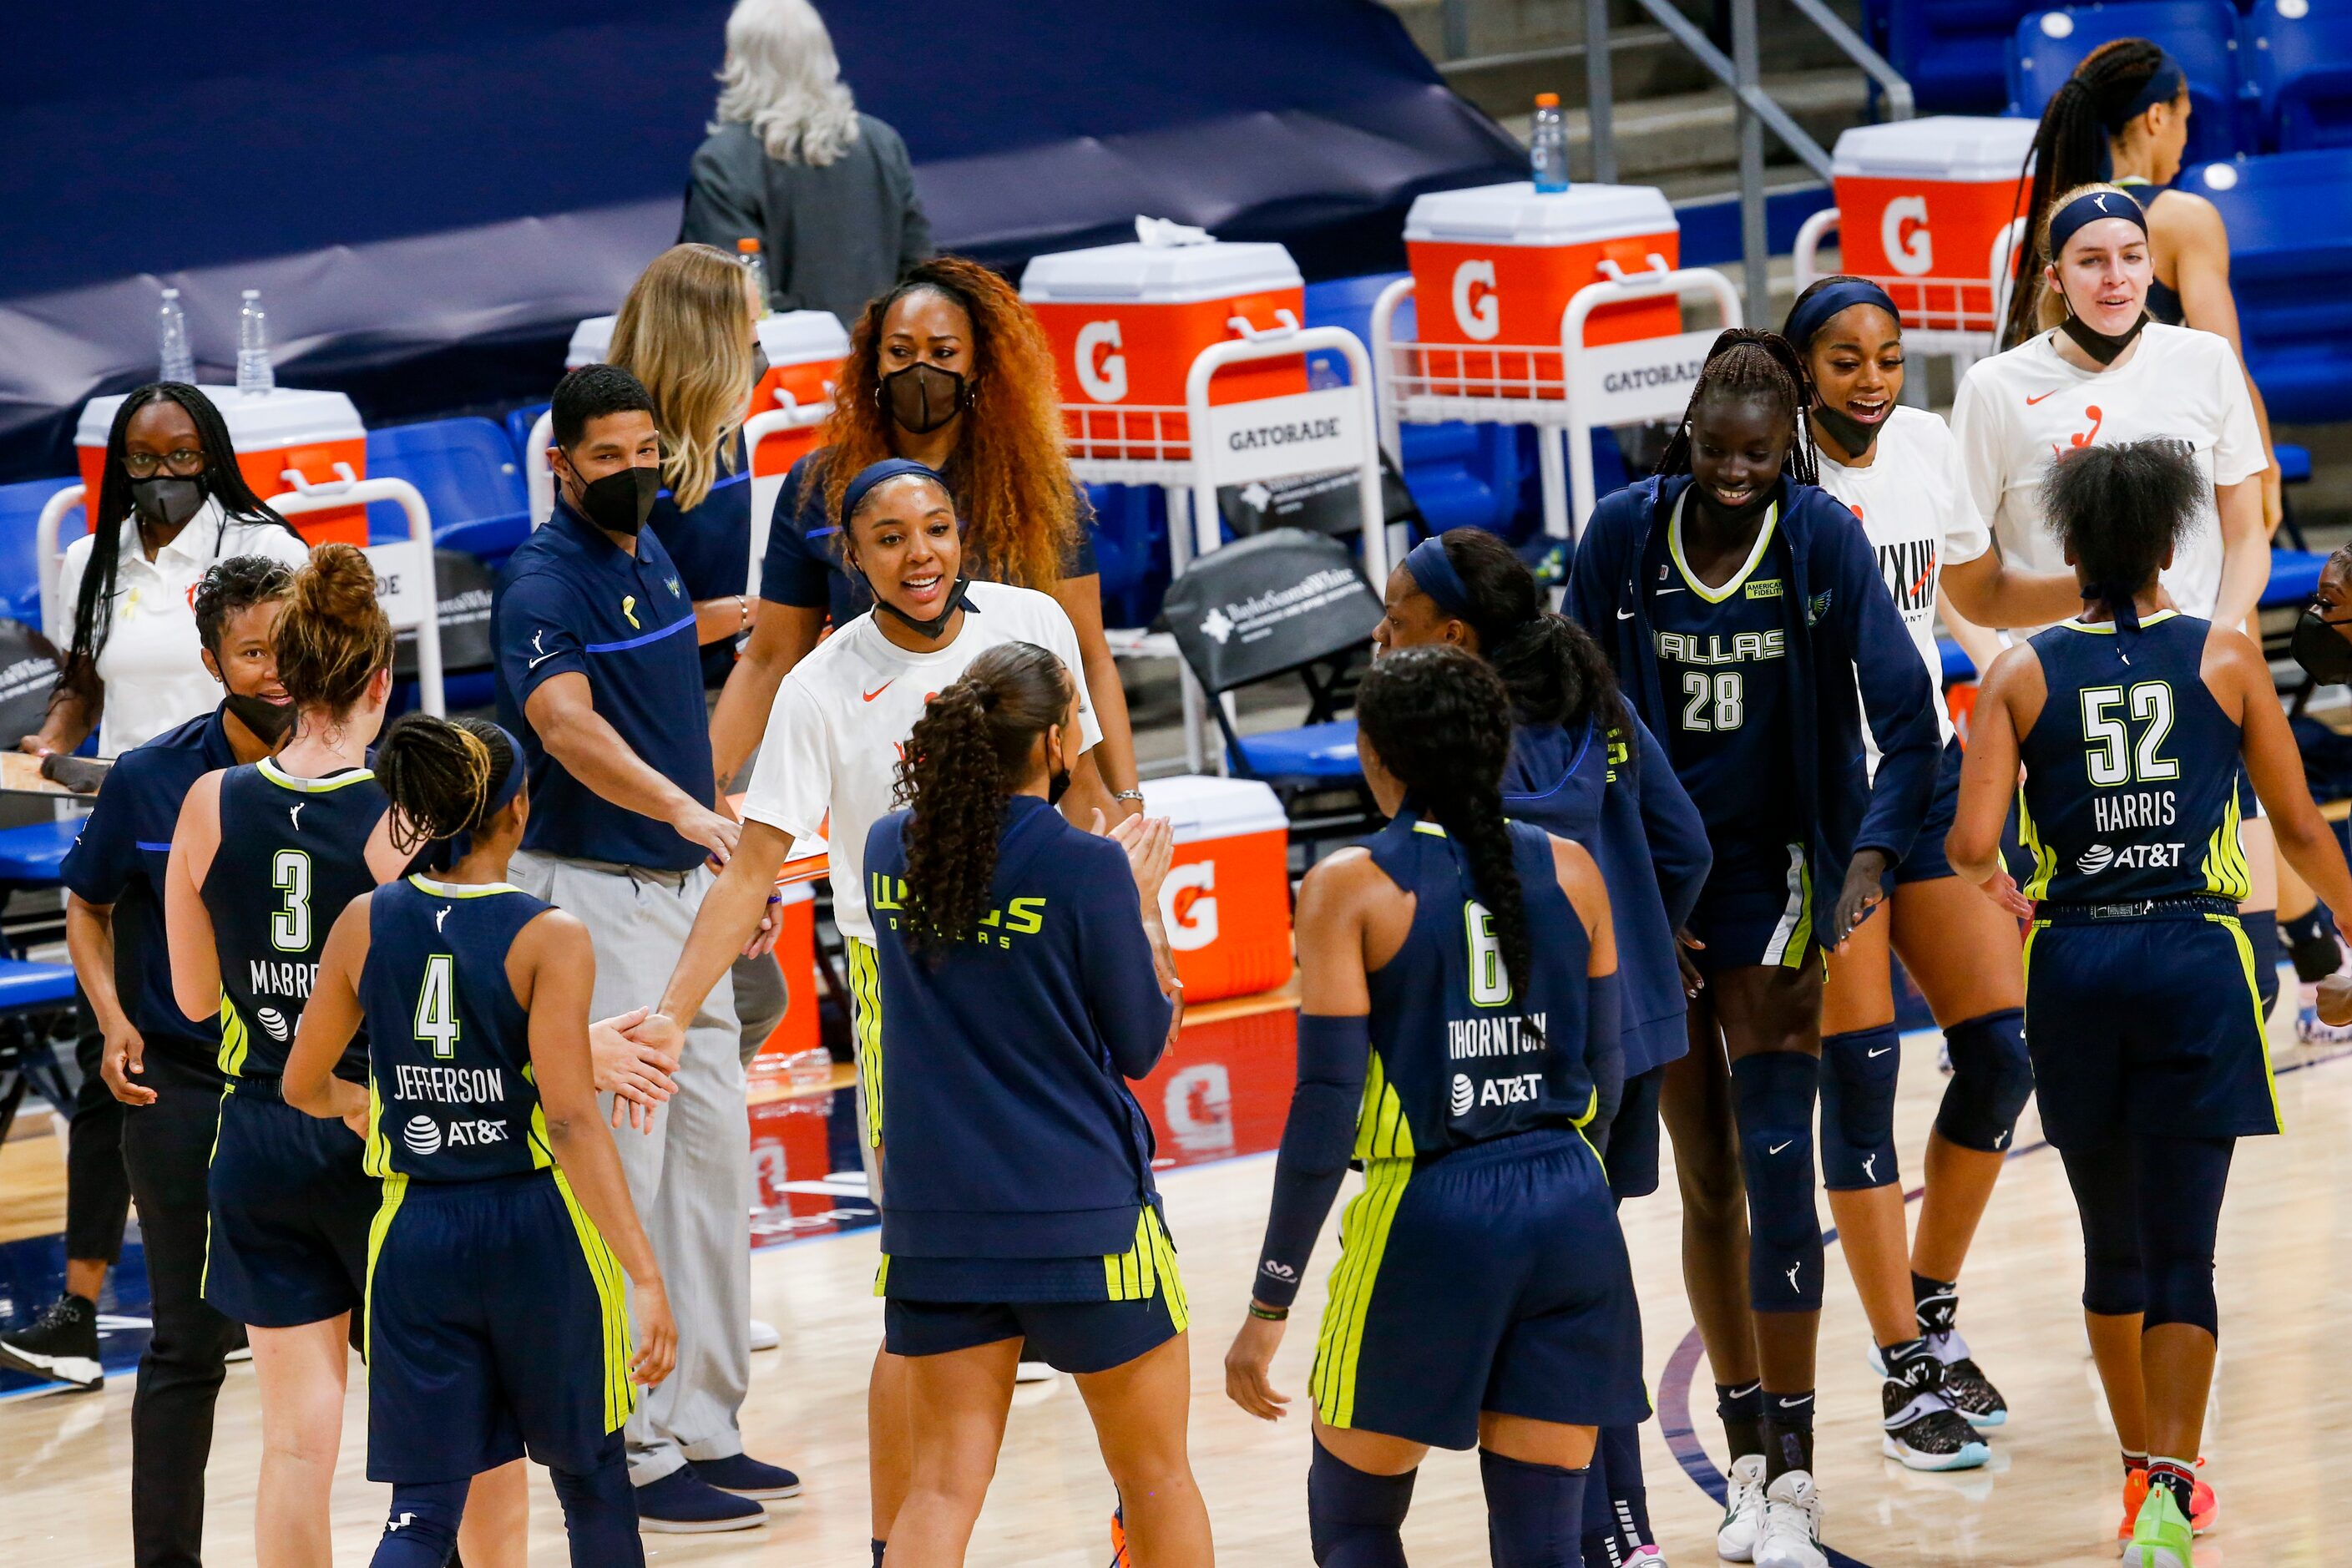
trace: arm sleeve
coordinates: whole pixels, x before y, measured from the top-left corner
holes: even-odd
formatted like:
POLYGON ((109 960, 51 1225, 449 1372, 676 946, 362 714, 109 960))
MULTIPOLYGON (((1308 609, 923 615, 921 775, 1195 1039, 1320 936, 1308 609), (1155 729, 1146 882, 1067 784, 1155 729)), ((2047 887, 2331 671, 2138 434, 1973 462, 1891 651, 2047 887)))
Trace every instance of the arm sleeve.
POLYGON ((2233 485, 2264 471, 2270 465, 2263 445, 2243 368, 2235 353, 2229 351, 2225 341, 2218 340, 2215 374, 2220 384, 2221 416, 2211 456, 2216 485, 2233 485))
POLYGON ((743 817, 765 823, 803 841, 822 836, 831 796, 833 779, 830 734, 818 703, 799 676, 804 664, 784 679, 770 714, 750 784, 740 805, 743 817))
POLYGON ((1149 1075, 1164 1051, 1173 1005, 1160 990, 1150 942, 1144 931, 1134 883, 1124 864, 1124 852, 1106 838, 1093 842, 1110 850, 1100 868, 1085 872, 1081 906, 1087 910, 1078 927, 1085 991, 1089 1009, 1121 1076, 1133 1080, 1149 1075))
POLYGON ((1276 1307, 1288 1307, 1296 1296, 1316 1239, 1338 1194, 1349 1160, 1370 1054, 1370 1023, 1367 1016, 1325 1016, 1302 1014, 1297 1018, 1297 1081, 1277 1155, 1271 1211, 1252 1292, 1256 1299, 1276 1307))
POLYGON ((1712 852, 1704 822, 1674 770, 1664 749, 1638 717, 1630 716, 1639 748, 1639 800, 1643 821, 1663 901, 1671 928, 1678 931, 1686 924, 1711 869, 1712 852))
MULTIPOLYGON (((822 505, 821 469, 815 465, 814 453, 795 463, 777 492, 762 562, 760 597, 768 602, 794 608, 822 608, 830 605, 829 575, 834 567, 803 526, 809 520, 803 514, 809 505, 822 505)), ((829 538, 832 531, 827 527, 817 537, 829 538)))
POLYGON ((1622 999, 1619 973, 1613 971, 1603 976, 1587 976, 1585 1058, 1595 1088, 1595 1115, 1612 1121, 1622 1104, 1624 1076, 1624 1054, 1622 1037, 1622 999))
POLYGON ((62 863, 59 876, 67 889, 88 903, 105 907, 118 902, 138 868, 139 851, 131 821, 131 797, 144 784, 131 763, 135 752, 117 763, 62 863))
POLYGON ((1838 504, 1843 529, 1822 529, 1819 535, 1837 550, 1836 595, 1843 603, 1846 637, 1867 722, 1882 755, 1853 848, 1878 848, 1897 861, 1909 851, 1932 797, 1942 735, 1931 707, 1937 697, 1905 624, 1885 587, 1872 549, 1853 515, 1838 504))
POLYGON ((561 672, 587 673, 583 648, 574 627, 572 595, 546 573, 533 572, 514 579, 499 595, 494 615, 493 638, 500 674, 520 707, 541 683, 561 672))

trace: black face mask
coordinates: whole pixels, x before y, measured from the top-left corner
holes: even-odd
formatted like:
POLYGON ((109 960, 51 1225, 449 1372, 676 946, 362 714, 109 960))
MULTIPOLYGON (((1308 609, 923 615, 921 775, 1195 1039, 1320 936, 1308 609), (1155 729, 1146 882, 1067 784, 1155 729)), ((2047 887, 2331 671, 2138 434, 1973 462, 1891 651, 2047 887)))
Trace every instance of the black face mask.
POLYGON ((2296 625, 2291 640, 2291 652, 2295 663, 2322 685, 2352 685, 2352 642, 2347 642, 2339 629, 2352 622, 2330 621, 2322 616, 2316 605, 2305 609, 2296 625))
POLYGON ((1048 785, 1046 797, 1049 806, 1057 806, 1070 786, 1071 775, 1069 768, 1064 767, 1049 772, 1048 785))
POLYGON ((919 363, 883 376, 877 394, 896 424, 912 435, 924 435, 940 428, 969 405, 971 394, 965 376, 931 364, 919 363))
POLYGON ((1822 403, 1811 410, 1812 416, 1842 449, 1854 458, 1861 458, 1867 454, 1891 414, 1874 422, 1861 421, 1842 410, 1822 403))
POLYGON ((204 476, 187 477, 159 475, 145 479, 131 480, 130 486, 134 507, 145 521, 162 528, 181 528, 203 508, 208 491, 204 476))
POLYGON ((224 705, 257 740, 274 747, 293 726, 296 717, 296 708, 292 702, 273 702, 260 696, 230 692, 224 698, 224 705))
POLYGON ((963 606, 970 581, 961 575, 951 585, 938 614, 926 619, 913 616, 877 595, 874 598, 877 612, 887 612, 928 640, 938 638, 957 611, 963 606))
POLYGON ((2118 334, 2101 333, 2091 328, 2071 310, 2059 325, 2059 330, 2087 355, 2103 366, 2112 363, 2138 336, 2149 320, 2145 310, 2125 332, 2118 334))
POLYGON ((634 467, 609 474, 582 487, 582 510, 586 519, 609 532, 634 535, 641 531, 660 489, 660 470, 655 467, 634 467))

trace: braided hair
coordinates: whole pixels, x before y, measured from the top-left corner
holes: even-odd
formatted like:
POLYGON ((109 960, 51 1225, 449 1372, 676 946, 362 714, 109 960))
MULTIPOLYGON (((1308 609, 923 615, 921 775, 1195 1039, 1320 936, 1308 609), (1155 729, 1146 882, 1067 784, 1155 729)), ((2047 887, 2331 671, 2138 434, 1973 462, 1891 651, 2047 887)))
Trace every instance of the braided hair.
POLYGON ((1469 597, 1469 622, 1484 658, 1504 680, 1517 722, 1576 728, 1591 721, 1604 734, 1623 727, 1626 716, 1614 671, 1598 643, 1580 625, 1549 608, 1542 587, 1517 552, 1497 536, 1482 529, 1453 529, 1441 536, 1442 545, 1469 597))
POLYGON ((391 839, 397 853, 412 856, 426 843, 449 839, 484 826, 491 806, 519 761, 498 725, 476 718, 446 719, 413 711, 390 725, 377 749, 373 764, 376 780, 392 803, 391 839))
POLYGON ((1513 731, 1509 697, 1501 677, 1486 664, 1460 649, 1430 646, 1395 652, 1377 660, 1363 677, 1357 692, 1358 730, 1384 769, 1405 787, 1407 804, 1424 819, 1438 824, 1459 848, 1476 895, 1492 918, 1507 976, 1521 986, 1532 976, 1532 939, 1499 788, 1513 731))
POLYGON ((1783 469, 1794 482, 1813 486, 1819 482, 1818 462, 1806 418, 1806 374, 1798 352, 1779 333, 1759 329, 1731 328, 1721 332, 1710 349, 1677 429, 1660 458, 1654 471, 1662 476, 1691 473, 1691 428, 1703 403, 1717 399, 1752 398, 1770 404, 1784 414, 1791 435, 1783 469))
POLYGON ((2168 552, 2190 532, 2208 490, 2201 474, 2178 442, 2159 439, 2074 448, 2055 459, 2042 483, 2041 499, 2048 524, 2075 561, 2086 597, 2105 601, 2121 620, 2136 595, 2158 578, 2168 552))
POLYGON ((2024 209, 2030 230, 1998 346, 2005 351, 2044 329, 2037 312, 2043 269, 2052 260, 2046 247, 2046 218, 2059 205, 2061 194, 2089 183, 2107 181, 2112 173, 2112 144, 2128 122, 2133 105, 2167 61, 2164 50, 2146 38, 2120 38, 2104 44, 2085 57, 2046 105, 2019 183, 2030 191, 2024 209))
POLYGON ((989 648, 945 689, 931 697, 901 752, 894 801, 910 810, 904 838, 907 868, 902 903, 908 945, 938 953, 971 935, 989 908, 1005 803, 1019 783, 1034 743, 1048 729, 1066 721, 1075 689, 1070 673, 1052 651, 1018 640, 989 648))

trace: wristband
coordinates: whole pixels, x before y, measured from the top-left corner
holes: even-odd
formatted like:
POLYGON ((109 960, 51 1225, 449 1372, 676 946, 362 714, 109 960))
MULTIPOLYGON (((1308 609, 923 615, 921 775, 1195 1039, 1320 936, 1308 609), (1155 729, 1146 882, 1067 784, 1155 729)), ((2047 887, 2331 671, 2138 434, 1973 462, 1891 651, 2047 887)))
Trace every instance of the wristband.
POLYGON ((1132 801, 1141 805, 1145 798, 1142 791, 1139 788, 1115 792, 1113 798, 1118 801, 1132 801))
POLYGON ((1248 1310, 1251 1316, 1257 1320, 1278 1322, 1286 1321, 1290 1314, 1288 1309, 1268 1309, 1253 1300, 1249 1303, 1248 1310))

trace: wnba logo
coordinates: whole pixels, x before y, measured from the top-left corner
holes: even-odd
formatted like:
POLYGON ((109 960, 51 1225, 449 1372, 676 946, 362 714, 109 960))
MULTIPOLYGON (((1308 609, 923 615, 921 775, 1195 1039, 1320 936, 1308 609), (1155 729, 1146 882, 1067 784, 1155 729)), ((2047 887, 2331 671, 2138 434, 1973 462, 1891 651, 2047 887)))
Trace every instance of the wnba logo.
POLYGON ((2079 871, 2085 875, 2095 875, 2106 869, 2116 858, 2116 852, 2111 847, 2102 844, 2095 844, 2079 856, 2076 864, 2079 871))
POLYGON ((1467 1075, 1456 1074, 1452 1080, 1450 1098, 1451 1115, 1457 1119, 1467 1114, 1475 1101, 1475 1087, 1467 1075))
POLYGON ((403 1129, 403 1141, 412 1152, 421 1156, 428 1156, 439 1152, 443 1141, 441 1130, 436 1122, 429 1116, 419 1114, 411 1118, 403 1129))

